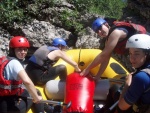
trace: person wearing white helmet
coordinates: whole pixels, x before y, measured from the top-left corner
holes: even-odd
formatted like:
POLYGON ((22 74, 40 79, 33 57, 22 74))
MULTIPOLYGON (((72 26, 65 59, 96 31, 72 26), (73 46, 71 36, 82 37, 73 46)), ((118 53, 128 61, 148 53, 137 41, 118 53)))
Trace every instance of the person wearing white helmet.
POLYGON ((131 36, 128 40, 125 47, 129 49, 129 57, 131 64, 135 70, 136 71, 132 73, 127 76, 124 88, 121 95, 120 94, 119 102, 117 108, 117 112, 120 113, 150 113, 150 74, 150 36, 145 34, 138 34, 131 36), (134 107, 133 112, 129 111, 131 112, 127 111, 132 107, 134 107), (136 104, 136 108, 135 106, 136 104))
POLYGON ((61 58, 62 59, 74 67, 76 72, 80 72, 81 70, 79 68, 77 63, 71 59, 66 55, 65 51, 64 51, 67 45, 64 39, 60 38, 55 38, 52 43, 52 46, 46 45, 44 45, 37 49, 29 59, 29 62, 27 66, 26 67, 26 71, 31 79, 34 83, 35 85, 39 85, 41 86, 45 85, 48 81, 54 79, 58 76, 59 76, 60 80, 61 80, 65 81, 67 76, 67 70, 66 66, 62 64, 63 65, 58 65, 53 67, 53 66, 56 62, 57 61, 61 58))

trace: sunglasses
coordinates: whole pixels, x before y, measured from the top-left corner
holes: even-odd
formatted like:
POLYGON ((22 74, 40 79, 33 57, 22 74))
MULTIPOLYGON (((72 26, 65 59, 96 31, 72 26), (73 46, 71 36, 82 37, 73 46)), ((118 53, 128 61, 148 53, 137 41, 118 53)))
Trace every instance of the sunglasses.
POLYGON ((98 33, 100 29, 101 31, 102 29, 102 24, 101 26, 96 29, 98 30, 95 30, 95 33, 98 33))

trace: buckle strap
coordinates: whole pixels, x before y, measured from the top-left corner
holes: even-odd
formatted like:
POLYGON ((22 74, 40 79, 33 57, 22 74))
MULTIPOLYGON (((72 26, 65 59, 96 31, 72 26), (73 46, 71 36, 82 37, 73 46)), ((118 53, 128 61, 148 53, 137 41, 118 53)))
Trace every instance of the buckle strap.
POLYGON ((22 84, 16 85, 6 85, 8 86, 0 84, 0 88, 5 89, 12 90, 10 89, 22 88, 23 85, 22 84))

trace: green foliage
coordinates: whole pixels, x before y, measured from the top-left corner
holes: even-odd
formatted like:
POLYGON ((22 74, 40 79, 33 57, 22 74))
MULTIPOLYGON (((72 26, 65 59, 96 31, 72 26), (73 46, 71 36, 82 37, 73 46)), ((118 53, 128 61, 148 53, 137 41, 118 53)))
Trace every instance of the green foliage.
POLYGON ((69 3, 74 4, 76 8, 79 12, 83 12, 86 11, 86 12, 90 9, 88 8, 94 5, 93 2, 94 4, 94 0, 67 0, 69 3))
POLYGON ((83 25, 77 21, 77 18, 81 17, 79 16, 79 12, 75 11, 67 11, 67 9, 63 11, 60 16, 60 19, 66 27, 68 29, 73 29, 71 28, 75 29, 75 33, 76 32, 82 31, 80 30, 83 29, 83 25))
POLYGON ((12 26, 14 22, 19 23, 23 23, 31 20, 32 16, 34 16, 34 17, 38 14, 39 14, 40 7, 44 4, 48 5, 50 8, 50 6, 54 6, 56 4, 56 0, 4 0, 0 1, 0 23, 1 25, 5 24, 11 26, 12 26), (34 4, 34 7, 32 7, 32 10, 28 9, 28 7, 30 4, 34 4))
POLYGON ((24 13, 23 15, 23 9, 19 8, 16 4, 17 4, 18 0, 4 0, 0 2, 0 13, 1 11, 0 16, 0 24, 7 23, 11 24, 10 25, 14 23, 12 22, 18 22, 24 20, 24 15, 23 17, 24 13))
MULTIPOLYGON (((38 7, 41 7, 43 5, 49 7, 53 7, 57 4, 61 3, 60 2, 59 0, 32 0, 30 1, 35 1, 31 3, 38 7)), ((29 0, 25 0, 23 1, 27 1, 29 0)))
POLYGON ((77 18, 80 18, 80 15, 87 13, 103 15, 103 16, 113 18, 119 19, 121 18, 123 14, 123 10, 126 6, 127 3, 126 2, 122 2, 122 0, 67 0, 68 3, 69 1, 69 3, 74 5, 75 6, 75 10, 70 13, 68 12, 67 11, 65 15, 63 12, 62 17, 63 17, 62 20, 65 21, 65 25, 67 25, 69 27, 74 26, 74 27, 76 30, 76 32, 81 31, 83 27, 82 23, 76 22, 77 18), (70 17, 74 17, 74 19, 70 19, 70 17), (79 14, 76 13, 78 12, 79 14))
MULTIPOLYGON (((82 22, 81 24, 78 20, 79 18, 80 20, 81 15, 87 13, 91 13, 95 14, 104 15, 105 17, 109 17, 118 19, 122 16, 123 12, 123 8, 126 7, 126 2, 122 2, 122 0, 65 0, 69 3, 74 5, 75 7, 75 9, 69 10, 67 9, 62 12, 61 15, 58 15, 60 20, 63 24, 62 26, 65 26, 65 28, 71 29, 73 28, 75 32, 81 31, 83 28, 82 22)), ((55 7, 55 6, 60 4, 62 0, 2 0, 0 3, 0 24, 4 24, 5 23, 8 25, 13 25, 14 22, 19 23, 23 23, 28 21, 33 18, 33 19, 37 17, 42 17, 44 16, 40 14, 40 11, 43 9, 55 7)))
POLYGON ((123 8, 125 8, 127 4, 128 3, 121 1, 123 0, 69 0, 67 1, 75 5, 76 7, 79 12, 83 12, 88 11, 90 13, 92 13, 106 16, 107 17, 119 19, 123 14, 123 8))

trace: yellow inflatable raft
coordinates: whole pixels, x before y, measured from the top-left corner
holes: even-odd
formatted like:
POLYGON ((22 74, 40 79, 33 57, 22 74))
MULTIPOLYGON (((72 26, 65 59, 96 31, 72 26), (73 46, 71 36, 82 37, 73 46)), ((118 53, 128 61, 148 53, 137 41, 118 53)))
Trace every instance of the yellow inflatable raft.
MULTIPOLYGON (((72 49, 74 50, 69 50, 66 52, 69 57, 73 60, 75 61, 79 64, 79 68, 82 70, 86 68, 94 59, 100 52, 101 54, 101 50, 97 49, 72 49)), ((111 57, 108 65, 106 69, 102 75, 101 77, 106 78, 115 78, 119 76, 117 75, 123 76, 128 74, 128 71, 118 62, 113 58, 111 57)), ((72 73, 73 71, 74 73, 74 68, 70 65, 61 59, 53 66, 55 66, 60 64, 64 64, 67 68, 67 73, 68 75, 72 73)), ((91 70, 90 70, 93 75, 97 75, 95 74, 97 73, 100 66, 99 64, 98 66, 97 66, 91 70)), ((60 78, 55 78, 58 79, 60 78)))
MULTIPOLYGON (((86 68, 94 59, 100 52, 101 54, 101 50, 97 49, 72 49, 74 50, 70 50, 66 51, 67 55, 73 60, 79 64, 79 68, 82 70, 86 68)), ((128 73, 128 71, 118 62, 113 58, 111 57, 108 65, 106 69, 102 75, 101 77, 107 79, 120 79, 122 77, 126 76, 128 73)), ((37 89, 39 89, 42 94, 44 100, 46 100, 48 95, 48 97, 54 97, 49 95, 53 93, 55 93, 59 92, 59 89, 57 89, 58 91, 51 90, 50 88, 54 88, 58 87, 47 86, 47 84, 46 83, 46 87, 37 87, 37 89), (47 94, 45 94, 45 90, 48 93, 50 94, 47 94), (52 92, 48 92, 50 91, 54 91, 52 92)), ((59 59, 54 66, 56 66, 60 64, 62 64, 66 66, 67 68, 67 75, 68 75, 74 72, 74 68, 72 66, 61 59, 59 59)), ((93 75, 97 75, 95 74, 97 73, 99 68, 100 68, 100 65, 97 66, 91 70, 90 71, 93 75)), ((57 86, 58 85, 59 82, 53 81, 49 81, 48 85, 54 82, 55 82, 57 86)), ((101 89, 102 85, 97 85, 97 89, 101 89)), ((59 77, 58 77, 54 80, 59 80, 59 77)), ((30 109, 28 113, 32 113, 32 112, 30 109)), ((103 85, 104 87, 104 84, 108 84, 106 81, 103 85)), ((107 87, 106 91, 107 92, 108 91, 108 87, 107 87)), ((96 92, 100 92, 98 91, 100 90, 96 91, 96 92)), ((103 82, 99 83, 102 84, 102 83, 103 82)), ((97 98, 102 98, 100 97, 99 97, 97 98)), ((54 95, 56 94, 52 94, 54 95)), ((52 99, 54 98, 50 98, 52 99)), ((103 89, 104 91, 104 88, 103 89)))

